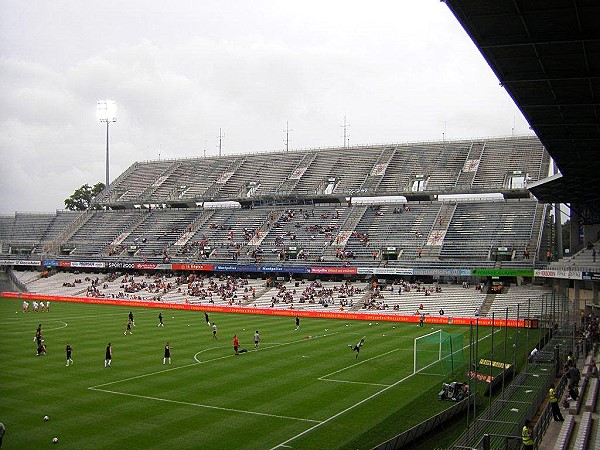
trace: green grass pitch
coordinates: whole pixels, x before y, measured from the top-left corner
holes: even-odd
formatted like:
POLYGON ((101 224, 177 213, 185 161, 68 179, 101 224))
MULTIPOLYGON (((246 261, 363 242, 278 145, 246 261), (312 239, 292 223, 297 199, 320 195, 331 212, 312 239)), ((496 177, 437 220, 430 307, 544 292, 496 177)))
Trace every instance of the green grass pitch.
MULTIPOLYGON (((34 449, 51 447, 53 437, 58 437, 60 448, 77 449, 199 449, 369 449, 450 405, 436 400, 444 375, 413 374, 413 338, 433 331, 431 325, 421 328, 413 324, 315 319, 302 318, 298 332, 291 317, 211 313, 210 318, 218 327, 218 340, 214 340, 201 312, 163 310, 164 328, 157 327, 159 309, 150 309, 52 302, 51 312, 22 313, 20 300, 0 299, 0 420, 7 428, 3 449, 34 449), (38 357, 33 339, 38 322, 49 353, 38 357), (114 346, 112 368, 104 368, 104 353, 108 341, 114 346), (235 333, 248 353, 235 356, 231 342, 235 333), (162 365, 165 342, 169 341, 172 348, 172 365, 162 365), (129 310, 136 316, 132 335, 124 335, 129 310), (349 346, 363 337, 367 338, 358 358, 349 346), (66 367, 65 344, 72 344, 74 365, 66 367), (254 350, 253 331, 260 331, 260 349, 254 350)), ((480 330, 480 354, 489 343, 489 329, 480 330)), ((468 327, 445 327, 451 333, 468 332, 468 327)))

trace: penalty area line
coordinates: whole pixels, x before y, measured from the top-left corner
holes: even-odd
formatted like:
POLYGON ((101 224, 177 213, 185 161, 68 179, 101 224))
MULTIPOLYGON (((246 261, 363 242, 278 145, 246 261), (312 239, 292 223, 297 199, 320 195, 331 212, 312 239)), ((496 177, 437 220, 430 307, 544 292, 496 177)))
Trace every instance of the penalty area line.
MULTIPOLYGON (((343 415, 357 407, 377 397, 383 393, 396 386, 415 376, 418 372, 416 373, 412 373, 388 386, 359 401, 339 412, 303 431, 273 447, 269 450, 275 450, 281 448, 289 448, 288 444, 322 426, 343 415)), ((478 339, 482 340, 490 337, 492 335, 490 334, 478 339)), ((469 347, 466 346, 462 348, 469 347)), ((496 331, 493 331, 494 334, 496 331)))
MULTIPOLYGON (((349 366, 344 367, 328 374, 322 376, 318 378, 318 380, 322 380, 325 378, 335 374, 354 367, 386 355, 397 351, 402 349, 397 348, 392 350, 370 358, 362 360, 361 361, 356 363, 349 366)), ((326 381, 328 380, 323 380, 326 381)))

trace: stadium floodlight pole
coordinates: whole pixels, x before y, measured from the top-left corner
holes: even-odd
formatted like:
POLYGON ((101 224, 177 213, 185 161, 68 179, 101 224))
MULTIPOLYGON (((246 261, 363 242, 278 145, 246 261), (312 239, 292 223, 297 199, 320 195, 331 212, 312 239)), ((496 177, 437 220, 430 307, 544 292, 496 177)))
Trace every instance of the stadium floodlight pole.
POLYGON ((223 156, 222 155, 222 138, 225 137, 224 133, 222 133, 222 129, 220 127, 219 130, 219 137, 218 135, 219 141, 219 157, 223 156))
POLYGON ((349 139, 350 135, 348 134, 347 133, 347 127, 349 127, 351 125, 347 123, 346 119, 346 115, 344 115, 344 123, 339 127, 342 127, 344 131, 344 137, 343 135, 344 142, 343 146, 344 148, 349 147, 349 139))
POLYGON ((289 122, 286 122, 286 129, 283 131, 286 133, 285 146, 285 151, 288 152, 289 150, 289 132, 294 130, 290 130, 289 127, 289 122))
POLYGON ((109 188, 109 182, 110 178, 109 173, 109 124, 112 122, 116 122, 116 103, 111 100, 101 100, 97 102, 96 116, 99 122, 106 122, 106 177, 105 188, 109 188))

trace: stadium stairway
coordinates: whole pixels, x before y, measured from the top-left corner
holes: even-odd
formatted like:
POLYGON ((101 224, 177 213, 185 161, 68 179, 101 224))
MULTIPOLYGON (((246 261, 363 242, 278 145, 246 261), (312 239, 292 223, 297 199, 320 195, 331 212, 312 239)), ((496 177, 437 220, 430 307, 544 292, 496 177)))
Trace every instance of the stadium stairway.
POLYGON ((495 299, 495 294, 487 294, 483 302, 482 303, 480 312, 480 316, 486 317, 487 315, 490 311, 492 306, 495 299))

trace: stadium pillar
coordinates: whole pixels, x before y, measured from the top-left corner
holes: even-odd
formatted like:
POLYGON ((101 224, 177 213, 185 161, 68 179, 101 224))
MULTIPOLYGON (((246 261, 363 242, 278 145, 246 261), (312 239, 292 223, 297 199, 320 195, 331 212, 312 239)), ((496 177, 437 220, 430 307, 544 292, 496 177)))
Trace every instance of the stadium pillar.
POLYGON ((562 222, 561 217, 560 204, 556 203, 554 206, 555 212, 555 216, 556 238, 556 245, 557 259, 561 259, 563 256, 563 252, 562 229, 562 222))
POLYGON ((583 248, 583 242, 581 236, 581 226, 580 222, 581 218, 577 212, 580 205, 571 205, 570 236, 570 255, 574 254, 583 248))

